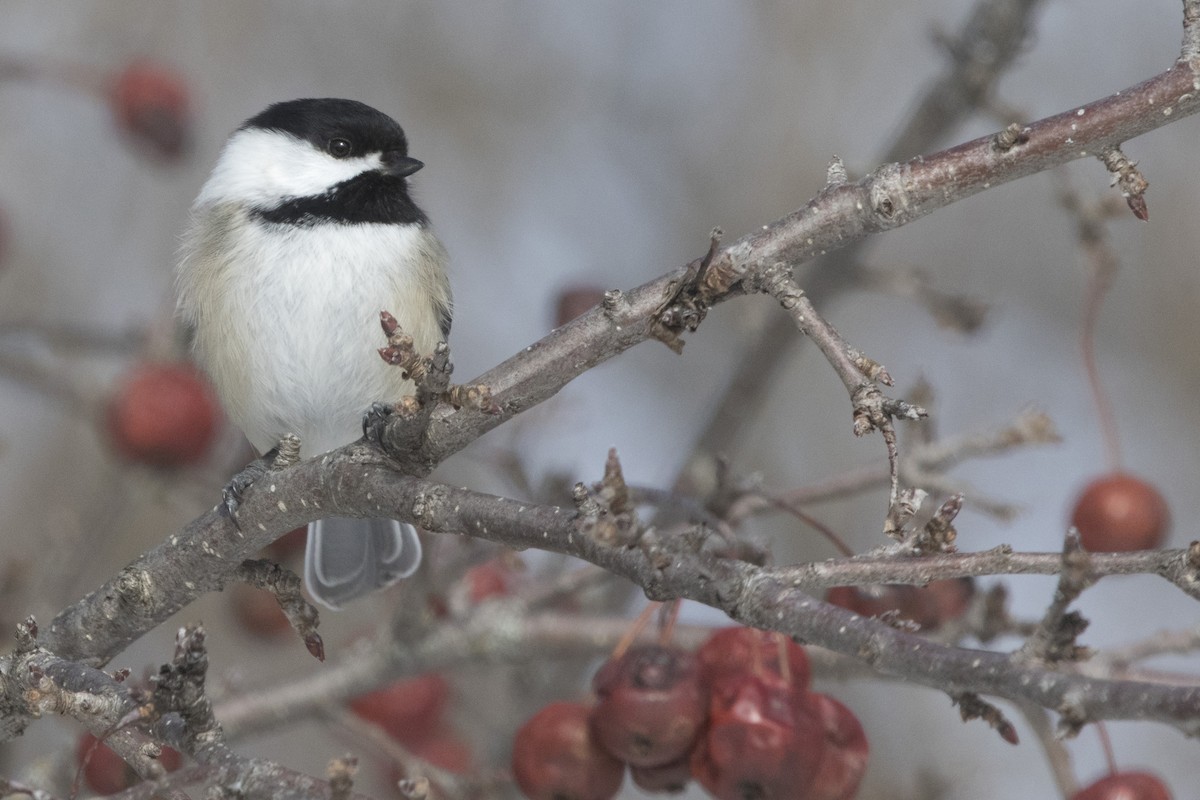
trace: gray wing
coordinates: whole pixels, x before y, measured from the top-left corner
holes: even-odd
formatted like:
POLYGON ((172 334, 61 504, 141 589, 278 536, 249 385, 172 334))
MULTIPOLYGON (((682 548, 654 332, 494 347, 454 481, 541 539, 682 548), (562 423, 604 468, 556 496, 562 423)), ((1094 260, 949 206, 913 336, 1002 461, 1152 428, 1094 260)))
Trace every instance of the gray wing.
POLYGON ((413 526, 392 520, 333 517, 310 523, 305 558, 305 581, 310 594, 320 603, 333 609, 370 592, 384 588, 413 573, 421 562, 422 554, 420 541, 413 526))

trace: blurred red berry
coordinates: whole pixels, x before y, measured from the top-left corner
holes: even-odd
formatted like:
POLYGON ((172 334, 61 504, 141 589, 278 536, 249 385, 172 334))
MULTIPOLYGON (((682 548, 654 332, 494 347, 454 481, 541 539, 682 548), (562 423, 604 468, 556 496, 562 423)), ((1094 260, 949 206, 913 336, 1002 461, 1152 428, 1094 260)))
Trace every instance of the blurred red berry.
POLYGON ((634 783, 644 791, 654 793, 668 793, 673 794, 682 792, 691 779, 690 759, 686 756, 678 761, 669 764, 653 767, 646 767, 630 766, 630 775, 634 783))
POLYGON ((557 702, 546 706, 525 723, 515 734, 512 756, 513 775, 519 787, 529 800, 607 800, 617 795, 623 778, 624 765, 592 740, 589 724, 590 708, 579 703, 557 702))
POLYGON ((789 800, 806 797, 816 777, 825 746, 824 726, 805 700, 806 690, 784 686, 777 678, 768 680, 747 673, 725 683, 723 692, 712 696, 708 729, 693 750, 690 764, 693 777, 718 800, 789 800))
POLYGON ((806 689, 810 683, 811 671, 806 651, 787 636, 747 627, 730 627, 715 631, 697 651, 696 656, 702 679, 711 691, 728 678, 735 678, 761 669, 761 676, 772 676, 799 691, 806 689))
POLYGON ((290 530, 265 547, 265 553, 268 558, 279 561, 285 560, 294 554, 300 553, 304 551, 307 539, 307 525, 290 530))
POLYGON ((1097 479, 1088 484, 1076 502, 1072 516, 1072 525, 1077 528, 1084 549, 1095 552, 1121 552, 1159 548, 1164 540, 1170 521, 1169 509, 1164 498, 1151 484, 1127 474, 1114 473, 1097 479))
POLYGON ((177 363, 148 363, 138 366, 124 378, 107 409, 107 425, 113 447, 128 460, 157 467, 179 467, 197 463, 205 457, 216 435, 219 417, 218 404, 208 383, 191 365, 177 363))
POLYGON ((175 161, 184 155, 189 147, 191 131, 189 91, 186 82, 180 74, 168 67, 139 59, 130 63, 116 75, 111 89, 110 103, 119 129, 145 150, 165 161, 175 161))
MULTIPOLYGON (((76 750, 77 762, 81 764, 88 759, 83 771, 84 782, 93 791, 102 795, 110 795, 127 789, 141 781, 137 774, 113 751, 103 743, 97 744, 97 738, 88 732, 80 737, 76 750)), ((182 757, 178 751, 168 747, 164 747, 159 758, 159 762, 167 772, 178 770, 182 764, 182 757)))
POLYGON ((419 676, 400 680, 373 692, 354 698, 350 703, 350 707, 358 716, 379 726, 395 739, 408 747, 415 747, 423 743, 441 728, 441 718, 449 698, 449 684, 442 676, 433 674, 419 676))
MULTIPOLYGON (((411 748, 411 752, 418 757, 441 769, 460 774, 467 774, 473 769, 473 755, 468 745, 454 733, 446 729, 441 729, 431 735, 429 739, 411 748)), ((390 762, 387 769, 388 781, 392 785, 409 776, 399 763, 390 762)))
POLYGON ((1129 771, 1111 774, 1080 790, 1073 795, 1071 800, 1172 800, 1172 794, 1163 782, 1149 773, 1129 771))
POLYGON ((274 595, 270 592, 240 583, 229 588, 229 599, 235 619, 246 632, 259 637, 274 638, 291 631, 291 625, 274 595))
POLYGON ((473 755, 471 749, 460 737, 449 731, 440 731, 413 749, 414 754, 441 769, 461 774, 469 773, 473 765, 473 755))
POLYGON ((602 301, 605 293, 603 288, 585 285, 568 287, 559 293, 556 304, 554 327, 559 327, 580 316, 602 301))
POLYGON ((477 605, 490 598, 506 596, 509 592, 513 576, 512 569, 499 559, 494 559, 468 569, 463 578, 467 593, 467 599, 471 605, 477 605))
POLYGON ((620 657, 606 661, 592 681, 599 702, 592 708, 591 723, 597 741, 610 753, 630 765, 646 767, 661 766, 680 760, 688 753, 707 717, 707 694, 701 682, 695 657, 677 648, 655 645, 634 646, 620 657))
POLYGON ((974 582, 969 577, 934 581, 923 587, 905 584, 831 587, 826 594, 825 601, 867 617, 874 617, 893 612, 899 618, 916 623, 922 629, 931 630, 964 613, 974 593, 974 582))
POLYGON ((808 700, 822 724, 825 737, 825 747, 807 800, 852 800, 865 771, 869 752, 869 746, 861 723, 853 712, 834 698, 818 693, 809 693, 808 700))

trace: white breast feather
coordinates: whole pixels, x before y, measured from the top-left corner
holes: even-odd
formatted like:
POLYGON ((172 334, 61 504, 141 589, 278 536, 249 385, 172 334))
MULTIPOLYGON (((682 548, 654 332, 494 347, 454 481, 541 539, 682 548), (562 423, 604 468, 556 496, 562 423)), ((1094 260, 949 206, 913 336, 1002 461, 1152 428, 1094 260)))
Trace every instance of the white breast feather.
POLYGON ((184 322, 194 329, 195 357, 213 378, 228 414, 260 452, 275 446, 284 432, 301 436, 303 456, 308 457, 352 441, 360 435, 361 415, 373 400, 395 401, 412 389, 396 368, 384 363, 376 351, 385 343, 379 324, 379 310, 388 309, 414 338, 418 351, 428 353, 441 338, 436 300, 449 302, 443 274, 431 266, 445 263, 442 246, 430 230, 415 224, 319 224, 309 227, 252 224, 245 211, 228 203, 206 206, 199 201, 178 274, 179 309, 184 322))

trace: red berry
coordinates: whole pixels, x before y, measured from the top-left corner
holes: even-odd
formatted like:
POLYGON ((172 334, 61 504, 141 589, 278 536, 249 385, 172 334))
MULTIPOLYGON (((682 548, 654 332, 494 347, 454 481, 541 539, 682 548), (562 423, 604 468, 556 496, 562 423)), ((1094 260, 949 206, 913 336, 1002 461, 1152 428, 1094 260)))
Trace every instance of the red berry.
POLYGON ((521 727, 515 735, 512 757, 512 767, 515 781, 529 800, 607 800, 616 796, 622 782, 624 765, 602 748, 592 739, 588 722, 590 713, 588 707, 577 703, 557 702, 544 707, 521 727))
POLYGON ((555 319, 555 327, 559 327, 580 316, 602 301, 606 290, 599 287, 586 285, 566 288, 559 293, 556 306, 555 319))
POLYGON ((606 662, 593 679, 593 687, 599 700, 592 710, 591 725, 597 740, 607 751, 630 765, 648 767, 665 765, 685 758, 706 718, 708 697, 701 683, 695 658, 689 653, 675 648, 654 645, 635 646, 620 657, 606 662))
POLYGON ((1164 783, 1150 773, 1129 771, 1111 774, 1080 790, 1073 795, 1071 800, 1172 800, 1172 795, 1164 783))
POLYGON ((1164 498, 1151 484, 1127 474, 1115 473, 1097 479, 1088 484, 1076 502, 1072 516, 1072 525, 1078 529, 1082 545, 1086 550, 1096 552, 1123 552, 1158 548, 1162 544, 1170 521, 1169 509, 1164 498))
POLYGON ((189 95, 186 83, 180 75, 169 68, 145 61, 135 61, 126 66, 115 78, 111 91, 110 103, 119 128, 150 153, 164 160, 176 160, 188 150, 190 134, 189 95))
POLYGON ((266 547, 265 552, 267 557, 281 562, 294 554, 302 552, 305 548, 307 537, 307 526, 301 526, 285 533, 266 547))
POLYGON ((808 699, 817 716, 822 722, 825 738, 825 746, 808 800, 852 800, 865 771, 869 750, 868 743, 862 725, 852 711, 832 697, 817 693, 810 693, 808 699))
POLYGON ((692 752, 691 769, 696 780, 718 800, 785 800, 806 796, 816 776, 825 746, 824 726, 804 700, 805 691, 785 686, 776 679, 766 680, 747 673, 734 681, 726 681, 724 694, 714 694, 710 707, 709 727, 692 752))
POLYGON ((349 706, 358 716, 383 728, 390 736, 409 747, 414 747, 424 742, 440 729, 441 718, 449 697, 449 685, 443 677, 433 674, 425 674, 414 678, 402 679, 380 689, 353 699, 349 706))
MULTIPOLYGON (((96 737, 86 732, 79 740, 76 753, 79 764, 88 759, 87 763, 83 770, 83 780, 91 790, 103 795, 115 794, 132 786, 141 780, 131 767, 113 751, 103 743, 97 744, 96 737)), ((158 761, 168 773, 179 769, 182 764, 182 757, 178 751, 164 746, 158 761)))
POLYGON ((449 731, 439 731, 429 739, 415 747, 413 751, 417 756, 442 769, 461 774, 466 774, 472 769, 473 757, 471 749, 461 738, 449 731))
POLYGON ((510 590, 513 577, 513 570, 500 559, 494 559, 468 569, 463 578, 466 589, 468 602, 472 605, 477 605, 490 598, 506 596, 510 590))
POLYGON ((107 426, 114 449, 131 461, 158 467, 178 467, 197 463, 204 458, 216 435, 219 416, 217 403, 207 382, 190 365, 175 363, 143 363, 127 375, 107 409, 107 426))
POLYGON ((683 791, 691 778, 690 758, 686 756, 678 761, 657 767, 646 767, 630 766, 630 775, 634 783, 646 792, 675 794, 683 791))
POLYGON ((290 631, 291 626, 274 595, 270 592, 244 584, 236 584, 229 589, 229 599, 232 605, 234 617, 244 630, 256 636, 270 638, 279 636, 290 631))
POLYGON ((731 627, 715 631, 698 650, 696 654, 702 678, 711 689, 715 688, 727 678, 738 677, 751 672, 780 680, 798 690, 806 689, 811 679, 811 671, 806 651, 785 635, 746 627, 731 627), (786 670, 787 678, 782 678, 786 670))
POLYGON ((934 581, 923 587, 903 584, 831 587, 826 594, 826 601, 867 617, 875 617, 890 613, 901 619, 916 623, 922 629, 931 630, 950 620, 958 617, 965 611, 974 592, 974 583, 969 577, 934 581))

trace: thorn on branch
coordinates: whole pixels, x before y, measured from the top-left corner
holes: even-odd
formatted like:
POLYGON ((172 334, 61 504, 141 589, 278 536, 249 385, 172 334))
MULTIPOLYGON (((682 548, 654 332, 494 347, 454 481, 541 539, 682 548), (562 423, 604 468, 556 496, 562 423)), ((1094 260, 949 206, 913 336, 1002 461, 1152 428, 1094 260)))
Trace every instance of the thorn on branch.
POLYGON ((327 767, 326 774, 329 781, 330 795, 330 800, 348 800, 351 796, 358 764, 358 759, 350 754, 342 757, 332 759, 327 767))
POLYGON ((653 313, 650 329, 651 335, 668 346, 674 352, 681 353, 684 345, 681 333, 695 331, 715 301, 725 296, 739 284, 744 276, 729 257, 717 259, 723 234, 720 228, 714 228, 710 235, 709 247, 704 256, 689 263, 680 278, 671 282, 666 289, 664 300, 653 313))
POLYGON ((401 795, 404 800, 426 800, 429 796, 431 785, 429 779, 424 777, 408 778, 402 779, 398 782, 397 787, 401 795))
POLYGON ((1028 129, 1023 127, 1020 123, 1013 122, 1006 126, 1004 130, 996 134, 993 138, 993 149, 999 152, 1008 152, 1018 145, 1027 143, 1029 139, 1028 133, 1028 129))
POLYGON ((904 530, 907 523, 919 511, 928 495, 925 490, 918 488, 909 488, 901 491, 895 491, 889 503, 889 507, 884 524, 884 533, 893 539, 900 540, 904 539, 904 530))
POLYGON ((1080 613, 1068 611, 1069 607, 1080 594, 1094 582, 1091 570, 1091 558, 1081 545, 1077 531, 1071 528, 1064 540, 1061 571, 1054 596, 1037 628, 1015 656, 1021 660, 1033 660, 1048 663, 1081 661, 1091 656, 1090 649, 1076 644, 1076 640, 1090 624, 1080 613))
POLYGON ((996 706, 983 700, 978 694, 971 692, 951 694, 952 702, 959 707, 962 720, 966 722, 975 719, 981 719, 988 723, 1001 737, 1004 741, 1012 745, 1017 745, 1019 741, 1018 735, 1014 726, 996 706))
POLYGON ((604 476, 600 486, 601 497, 611 511, 616 514, 623 514, 632 510, 631 508, 629 492, 617 454, 616 448, 610 448, 606 461, 604 476))
POLYGON ((272 469, 283 469, 300 462, 301 439, 293 433, 285 433, 280 439, 275 449, 275 456, 272 462, 272 469))
POLYGON ((913 540, 912 544, 914 551, 920 554, 953 553, 957 551, 955 544, 957 532, 953 522, 963 505, 964 495, 958 492, 944 502, 913 540))
POLYGON ((1148 209, 1144 195, 1149 185, 1147 181, 1137 168, 1136 162, 1129 161, 1119 147, 1115 146, 1100 154, 1099 158, 1113 176, 1112 184, 1119 188, 1130 209, 1139 220, 1148 221, 1148 209))
POLYGON ((37 641, 39 630, 36 618, 31 615, 17 624, 15 633, 16 647, 13 655, 18 657, 26 655, 37 649, 38 645, 37 641))
POLYGON ((840 157, 834 154, 827 168, 826 183, 826 189, 831 189, 848 183, 848 174, 844 163, 840 157))
POLYGON ((419 384, 424 381, 430 366, 430 361, 416 351, 413 338, 401 329, 395 317, 385 310, 380 312, 381 326, 388 342, 387 346, 378 349, 379 354, 385 362, 402 370, 403 377, 419 384))
POLYGON ((467 408, 479 411, 488 414, 500 414, 502 410, 498 403, 493 398, 491 387, 483 384, 452 384, 442 395, 443 399, 456 409, 467 408))

